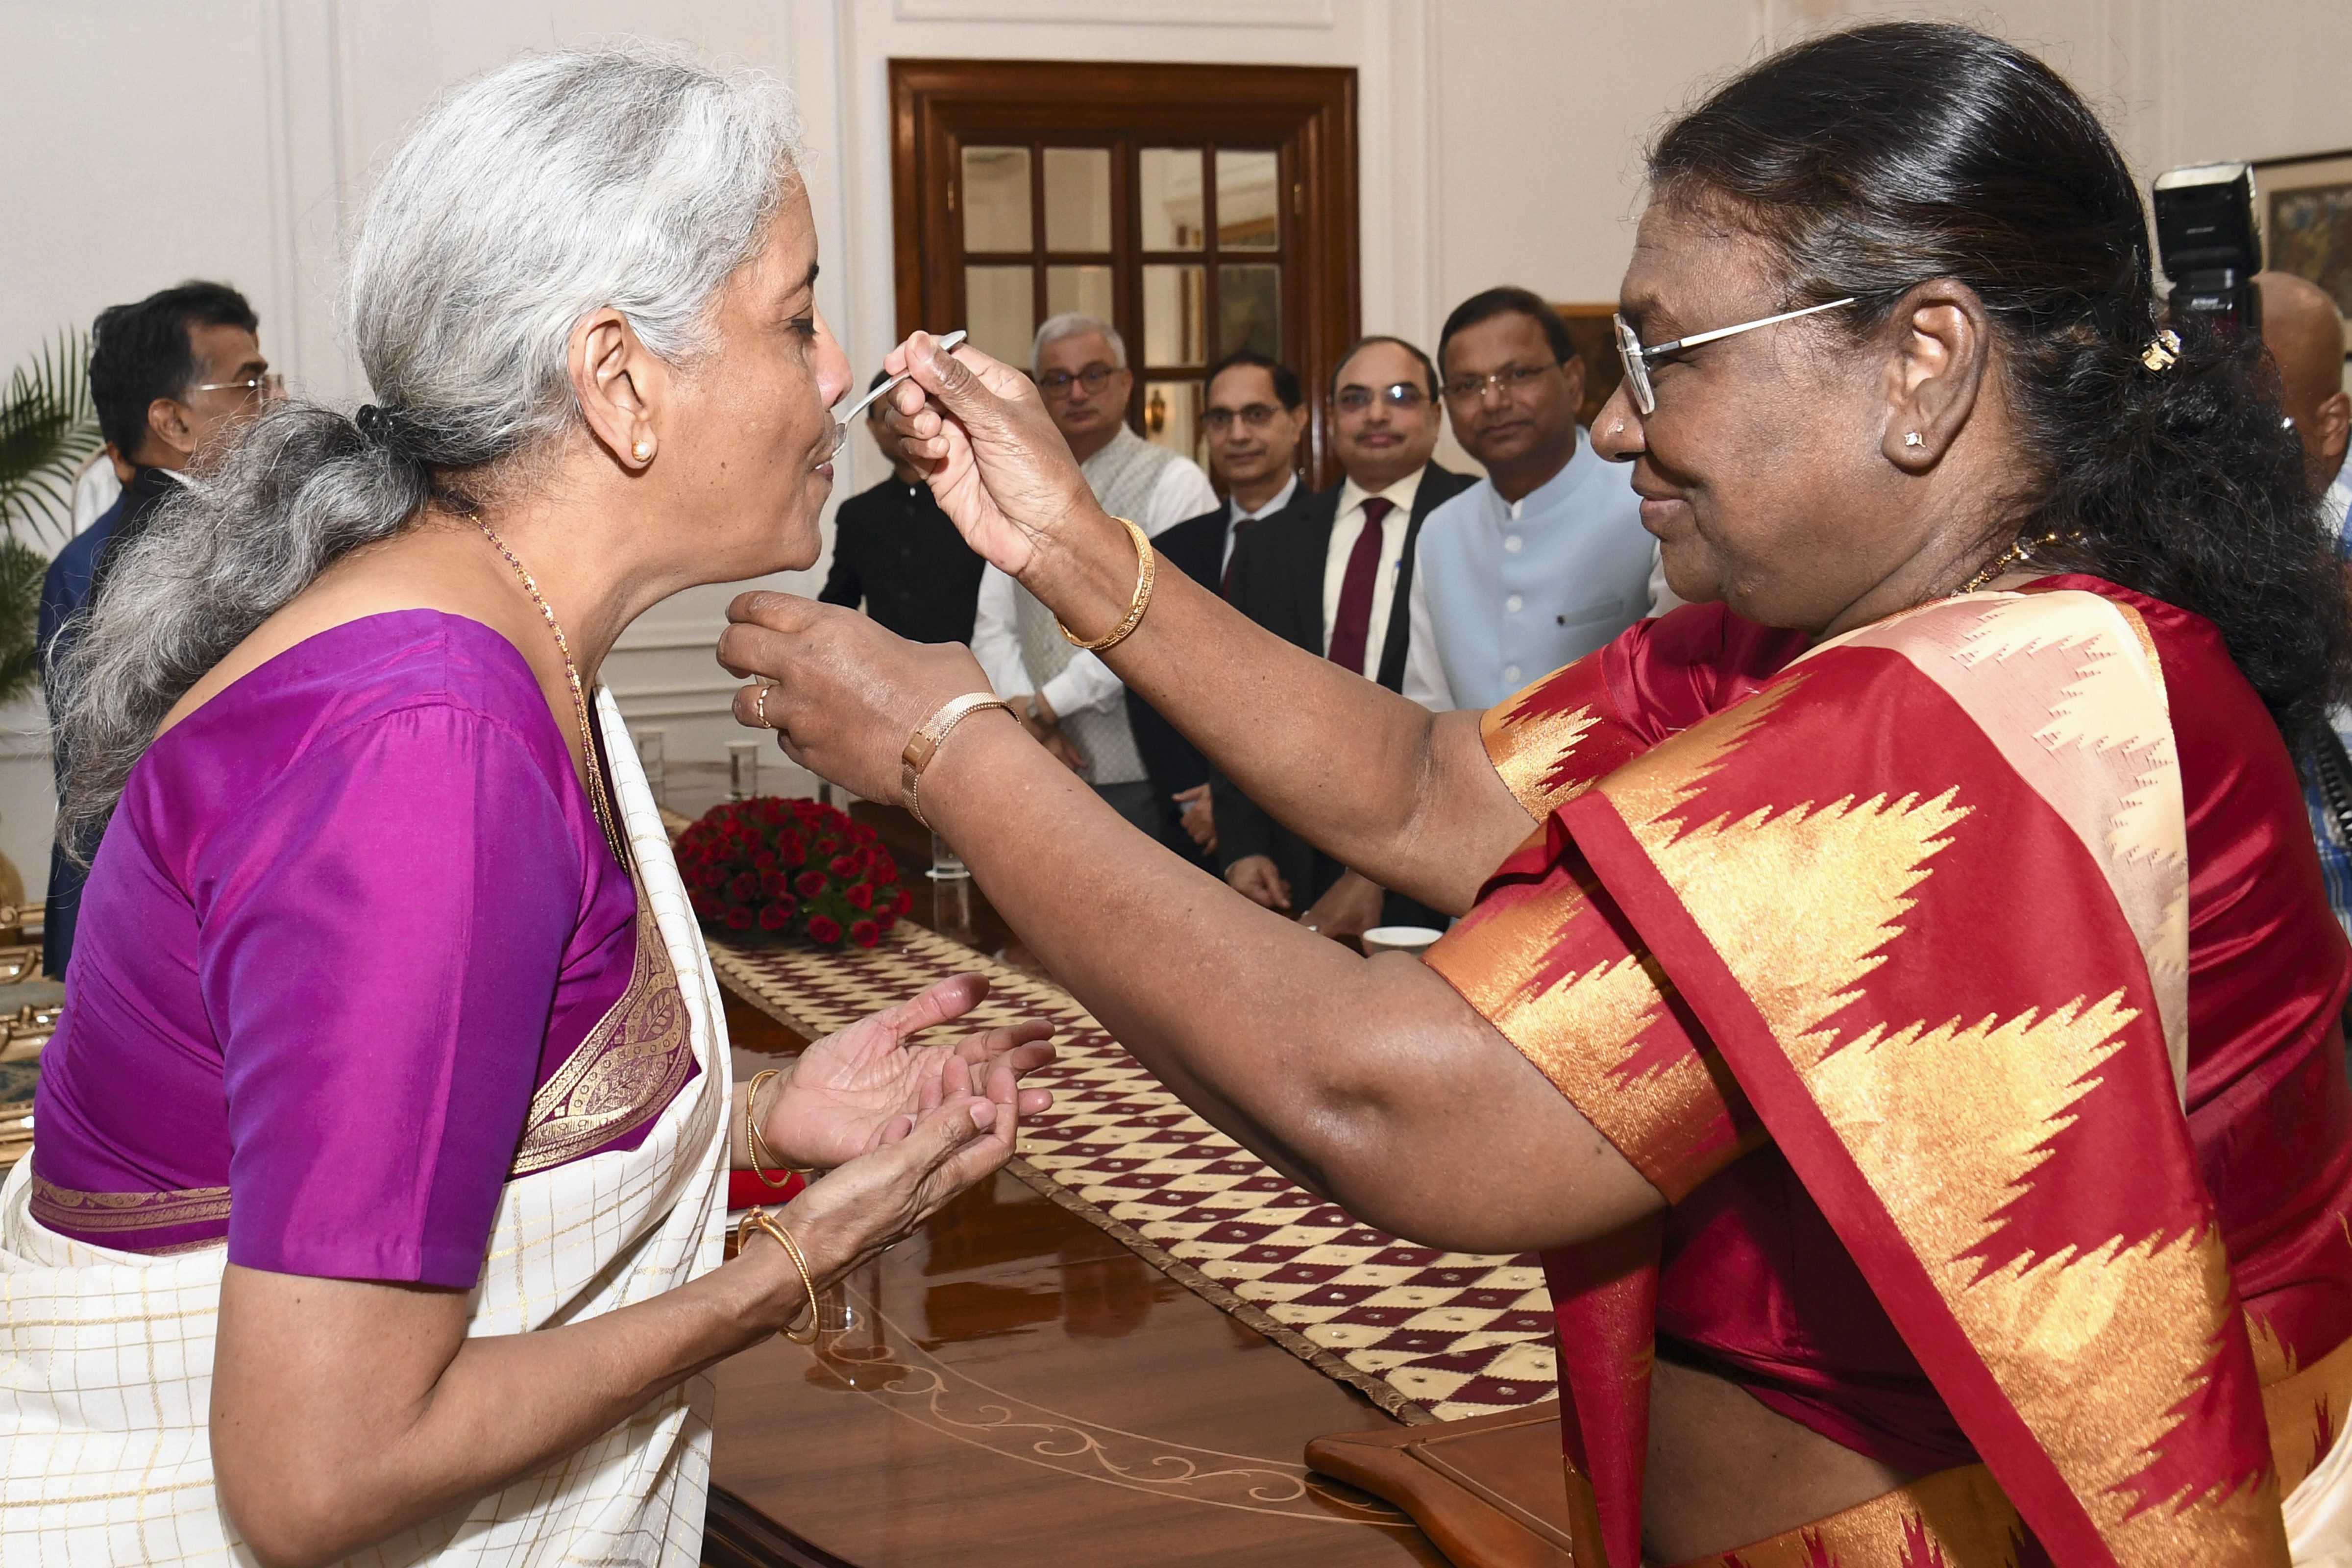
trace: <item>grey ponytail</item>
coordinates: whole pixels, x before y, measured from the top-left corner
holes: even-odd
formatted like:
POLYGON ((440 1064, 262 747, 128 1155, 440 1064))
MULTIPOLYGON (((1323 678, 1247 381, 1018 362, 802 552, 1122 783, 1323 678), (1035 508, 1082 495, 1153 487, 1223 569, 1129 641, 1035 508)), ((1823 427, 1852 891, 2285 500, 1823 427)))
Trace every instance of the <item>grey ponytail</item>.
POLYGON ((74 854, 93 848, 130 773, 166 715, 194 683, 344 554, 402 531, 436 497, 463 510, 470 485, 567 437, 578 421, 566 360, 572 327, 593 310, 619 309, 651 352, 682 364, 706 350, 711 305, 728 279, 760 249, 799 156, 796 123, 782 84, 754 73, 721 72, 673 51, 634 46, 526 57, 457 91, 415 125, 370 196, 354 244, 342 300, 343 323, 378 400, 354 420, 315 404, 281 404, 252 422, 213 471, 158 507, 140 536, 119 542, 79 641, 51 678, 58 744, 68 765, 58 837, 74 854))

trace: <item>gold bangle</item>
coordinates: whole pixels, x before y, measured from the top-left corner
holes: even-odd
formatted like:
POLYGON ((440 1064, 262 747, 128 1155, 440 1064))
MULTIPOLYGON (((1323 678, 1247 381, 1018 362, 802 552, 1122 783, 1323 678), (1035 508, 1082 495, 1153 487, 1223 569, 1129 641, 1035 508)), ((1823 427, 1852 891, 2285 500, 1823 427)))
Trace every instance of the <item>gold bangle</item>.
POLYGON ((772 1190, 781 1190, 789 1185, 788 1180, 770 1178, 761 1163, 763 1153, 769 1162, 788 1173, 807 1174, 775 1155, 761 1132, 755 1109, 757 1094, 768 1080, 780 1076, 780 1069, 766 1069, 754 1076, 747 1091, 745 1115, 746 1144, 753 1173, 761 1184, 772 1190))
POLYGON ((1133 521, 1121 518, 1116 519, 1129 531, 1138 553, 1139 570, 1132 602, 1125 619, 1106 637, 1091 641, 1082 640, 1056 616, 1055 626, 1066 641, 1079 650, 1100 653, 1126 639, 1138 627, 1150 604, 1156 575, 1156 555, 1146 532, 1133 521))
POLYGON ((914 731, 902 752, 902 802, 910 815, 926 828, 930 826, 920 811, 919 802, 919 781, 953 729, 969 714, 992 707, 1012 712, 1011 706, 990 691, 966 693, 945 702, 914 731))
POLYGON ((768 1234, 784 1248, 803 1279, 806 1292, 811 1326, 808 1337, 804 1339, 790 1331, 790 1318, 777 1332, 794 1344, 810 1345, 815 1343, 821 1330, 821 1310, 812 1274, 802 1252, 786 1229, 779 1226, 762 1207, 753 1206, 739 1225, 736 1253, 740 1256, 751 1229, 755 1226, 768 1234))

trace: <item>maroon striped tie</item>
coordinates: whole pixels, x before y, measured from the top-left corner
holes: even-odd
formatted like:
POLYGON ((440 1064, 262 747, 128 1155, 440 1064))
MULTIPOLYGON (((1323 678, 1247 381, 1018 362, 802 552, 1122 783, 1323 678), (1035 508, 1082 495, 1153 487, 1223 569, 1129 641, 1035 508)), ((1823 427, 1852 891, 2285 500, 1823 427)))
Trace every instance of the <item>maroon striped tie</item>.
POLYGON ((1371 497, 1363 501, 1363 529, 1350 553, 1345 572, 1336 619, 1328 645, 1328 659, 1353 671, 1365 674, 1365 659, 1377 574, 1383 546, 1384 520, 1395 504, 1384 497, 1371 497))

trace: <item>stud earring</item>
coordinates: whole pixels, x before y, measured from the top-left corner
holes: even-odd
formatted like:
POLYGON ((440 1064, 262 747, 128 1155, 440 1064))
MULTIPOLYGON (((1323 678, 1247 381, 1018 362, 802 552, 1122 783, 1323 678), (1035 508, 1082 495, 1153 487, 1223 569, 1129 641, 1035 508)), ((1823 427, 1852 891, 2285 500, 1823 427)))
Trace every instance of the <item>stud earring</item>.
POLYGON ((633 453, 635 459, 641 463, 649 461, 654 450, 652 443, 646 440, 639 440, 634 445, 633 453))
POLYGON ((1924 439, 1920 433, 1915 430, 1906 432, 1904 444, 1907 447, 1915 448, 1925 447, 1924 439))

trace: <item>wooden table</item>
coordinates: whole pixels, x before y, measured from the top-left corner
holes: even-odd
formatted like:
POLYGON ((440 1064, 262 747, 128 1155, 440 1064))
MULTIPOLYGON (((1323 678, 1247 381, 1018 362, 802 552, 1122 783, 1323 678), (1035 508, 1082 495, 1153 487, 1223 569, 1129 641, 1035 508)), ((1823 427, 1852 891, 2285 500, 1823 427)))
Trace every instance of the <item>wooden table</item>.
MULTIPOLYGON (((1003 1172, 946 1207, 928 1226, 850 1281, 827 1309, 852 1321, 811 1350, 772 1340, 721 1364, 706 1563, 728 1568, 778 1564, 887 1568, 1019 1562, 1027 1568, 1135 1563, 1442 1565, 1445 1561, 1401 1512, 1349 1488, 1308 1476, 1300 1458, 1307 1441, 1328 1431, 1391 1427, 1391 1418, 1150 1267, 1100 1230, 1003 1172)), ((740 1067, 755 1068, 804 1042, 731 993, 727 1012, 740 1067)), ((856 815, 874 823, 911 873, 929 865, 928 838, 905 813, 861 803, 856 815)), ((1002 921, 974 891, 975 945, 1020 952, 1002 921)), ((919 883, 915 917, 929 912, 919 883)))

